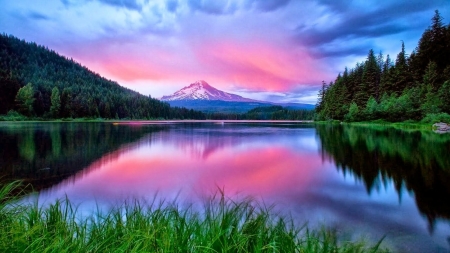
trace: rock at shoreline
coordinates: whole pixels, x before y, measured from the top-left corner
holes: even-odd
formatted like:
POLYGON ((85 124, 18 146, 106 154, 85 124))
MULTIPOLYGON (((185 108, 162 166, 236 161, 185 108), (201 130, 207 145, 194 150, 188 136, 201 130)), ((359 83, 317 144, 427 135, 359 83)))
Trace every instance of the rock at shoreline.
POLYGON ((433 124, 433 126, 434 132, 442 134, 445 133, 450 133, 450 125, 442 122, 437 123, 433 124))

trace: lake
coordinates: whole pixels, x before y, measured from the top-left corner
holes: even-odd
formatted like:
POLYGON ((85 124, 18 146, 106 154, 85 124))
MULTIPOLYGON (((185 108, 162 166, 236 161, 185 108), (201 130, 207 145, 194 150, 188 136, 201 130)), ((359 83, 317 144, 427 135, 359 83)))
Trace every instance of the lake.
POLYGON ((297 224, 307 224, 312 228, 329 227, 337 230, 343 240, 363 239, 376 241, 386 236, 382 244, 403 252, 448 252, 450 248, 450 134, 441 135, 428 131, 399 130, 389 127, 368 127, 337 125, 319 125, 290 122, 218 122, 181 122, 59 123, 18 123, 0 122, 0 177, 5 181, 20 179, 32 186, 40 195, 24 196, 24 202, 38 198, 42 205, 66 196, 84 212, 98 208, 107 208, 133 198, 150 201, 157 199, 175 200, 181 203, 197 203, 221 190, 230 198, 240 198, 251 196, 257 201, 273 207, 274 211, 291 215, 297 224))

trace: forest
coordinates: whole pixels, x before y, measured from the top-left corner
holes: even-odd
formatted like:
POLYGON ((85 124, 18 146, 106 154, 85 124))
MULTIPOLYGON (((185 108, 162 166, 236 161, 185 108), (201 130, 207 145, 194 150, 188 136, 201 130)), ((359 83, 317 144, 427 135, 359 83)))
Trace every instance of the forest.
POLYGON ((122 86, 115 82, 104 78, 71 59, 66 58, 47 48, 33 43, 26 42, 15 37, 2 34, 0 38, 0 114, 6 114, 12 117, 19 115, 29 118, 53 119, 58 118, 92 118, 127 119, 205 119, 204 113, 184 108, 172 107, 167 103, 160 101, 149 96, 145 96, 122 86))
POLYGON ((327 84, 322 81, 322 87, 318 95, 318 101, 316 107, 316 120, 364 121, 383 120, 392 122, 401 121, 443 121, 450 124, 450 25, 443 25, 443 19, 437 9, 430 25, 423 33, 416 48, 408 55, 402 42, 400 51, 393 62, 388 54, 385 58, 381 51, 378 55, 372 50, 370 50, 365 61, 357 64, 353 69, 345 69, 343 73, 338 75, 334 82, 327 84))

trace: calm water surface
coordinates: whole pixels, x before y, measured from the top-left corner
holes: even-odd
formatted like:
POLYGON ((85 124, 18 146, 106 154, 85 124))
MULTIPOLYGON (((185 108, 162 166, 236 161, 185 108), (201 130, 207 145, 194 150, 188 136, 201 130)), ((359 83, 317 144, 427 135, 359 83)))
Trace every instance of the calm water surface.
POLYGON ((359 239, 377 240, 385 235, 384 245, 404 252, 449 252, 450 245, 450 135, 439 135, 431 132, 403 131, 390 128, 370 128, 350 126, 318 126, 294 123, 232 123, 210 122, 206 123, 117 124, 107 123, 0 123, 0 176, 7 180, 22 179, 40 192, 39 199, 40 203, 49 203, 66 195, 84 211, 96 206, 109 207, 131 198, 151 200, 156 197, 170 200, 175 199, 185 203, 198 202, 221 189, 231 198, 250 196, 269 205, 276 204, 274 209, 291 214, 298 224, 308 223, 310 227, 328 226, 337 229, 344 239, 359 239))

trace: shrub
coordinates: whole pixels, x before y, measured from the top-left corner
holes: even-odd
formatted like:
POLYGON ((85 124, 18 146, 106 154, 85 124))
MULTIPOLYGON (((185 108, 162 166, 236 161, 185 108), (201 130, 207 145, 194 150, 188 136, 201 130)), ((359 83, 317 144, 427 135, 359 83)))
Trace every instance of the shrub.
POLYGON ((427 114, 421 121, 421 122, 426 123, 434 123, 443 122, 449 124, 450 124, 450 115, 446 113, 435 113, 433 114, 427 114))

